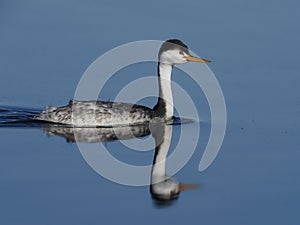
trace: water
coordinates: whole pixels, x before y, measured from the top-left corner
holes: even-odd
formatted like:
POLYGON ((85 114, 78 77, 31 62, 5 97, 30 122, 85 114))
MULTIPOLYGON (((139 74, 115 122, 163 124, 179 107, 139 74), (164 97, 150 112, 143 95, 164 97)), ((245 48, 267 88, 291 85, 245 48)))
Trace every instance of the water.
MULTIPOLYGON (((213 61, 209 66, 214 71, 224 92, 228 114, 227 132, 220 152, 213 164, 201 174, 197 169, 207 141, 210 128, 208 105, 204 96, 187 77, 175 70, 173 80, 183 85, 195 101, 201 117, 201 134, 197 150, 185 167, 174 176, 181 182, 201 184, 198 189, 182 192, 172 205, 165 207, 156 207, 150 195, 149 186, 133 187, 116 184, 98 175, 85 161, 76 144, 56 135, 48 136, 41 124, 4 125, 0 129, 0 177, 0 224, 52 224, 141 223, 145 224, 162 223, 182 224, 187 222, 213 224, 299 224, 297 207, 300 199, 299 166, 299 140, 300 114, 299 91, 299 25, 298 3, 292 0, 267 2, 256 1, 212 1, 206 2, 188 1, 156 2, 72 1, 52 1, 46 2, 31 0, 27 1, 2 1, 0 9, 0 79, 0 106, 11 119, 21 115, 16 113, 19 109, 25 118, 49 105, 65 105, 73 96, 78 82, 88 65, 106 51, 126 42, 147 39, 165 39, 177 37, 186 42, 194 52, 213 61)), ((156 74, 155 65, 147 64, 129 67, 115 75, 103 91, 102 99, 113 99, 116 91, 124 84, 144 75, 156 74)), ((114 156, 136 165, 152 164, 154 151, 132 152, 118 141, 105 143, 114 156)), ((171 149, 175 147, 182 127, 192 135, 198 122, 173 127, 171 149)), ((154 99, 146 99, 143 103, 151 107, 154 99)))

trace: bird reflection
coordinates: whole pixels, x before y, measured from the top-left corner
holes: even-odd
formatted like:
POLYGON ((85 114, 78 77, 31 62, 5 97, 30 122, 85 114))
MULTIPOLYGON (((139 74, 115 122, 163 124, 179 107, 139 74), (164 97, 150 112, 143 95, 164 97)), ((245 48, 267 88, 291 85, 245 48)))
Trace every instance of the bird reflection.
POLYGON ((65 138, 67 142, 84 142, 91 143, 102 142, 106 142, 118 140, 124 140, 147 136, 150 134, 149 126, 147 124, 143 125, 127 126, 118 127, 102 128, 90 128, 74 127, 70 127, 62 125, 56 125, 50 124, 43 127, 43 132, 48 136, 60 136, 65 138))
POLYGON ((156 124, 151 127, 151 133, 155 140, 155 153, 152 166, 151 177, 150 192, 156 206, 165 206, 170 205, 178 198, 181 191, 191 189, 197 188, 199 186, 196 184, 183 184, 176 180, 176 178, 166 175, 166 163, 167 155, 169 151, 172 137, 172 132, 173 126, 160 124, 156 124))
POLYGON ((166 175, 166 169, 167 155, 169 151, 171 142, 173 125, 158 123, 149 123, 145 124, 130 126, 106 128, 89 128, 69 127, 50 124, 43 127, 43 132, 50 136, 57 136, 64 137, 67 142, 86 142, 90 143, 101 142, 105 142, 119 140, 124 140, 146 136, 151 134, 155 141, 155 150, 151 173, 150 192, 155 206, 161 207, 171 205, 177 200, 181 191, 197 188, 199 186, 195 184, 183 184, 176 180, 176 178, 166 175))

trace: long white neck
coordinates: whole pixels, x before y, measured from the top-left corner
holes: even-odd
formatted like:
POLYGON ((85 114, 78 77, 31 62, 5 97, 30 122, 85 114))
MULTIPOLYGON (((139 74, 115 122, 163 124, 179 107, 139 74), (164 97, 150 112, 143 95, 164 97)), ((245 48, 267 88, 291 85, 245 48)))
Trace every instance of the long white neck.
POLYGON ((173 98, 171 86, 171 79, 172 65, 167 64, 163 63, 159 63, 158 68, 159 89, 159 98, 157 104, 154 109, 158 111, 160 114, 160 116, 166 118, 164 119, 168 119, 172 117, 174 112, 173 105, 173 98))

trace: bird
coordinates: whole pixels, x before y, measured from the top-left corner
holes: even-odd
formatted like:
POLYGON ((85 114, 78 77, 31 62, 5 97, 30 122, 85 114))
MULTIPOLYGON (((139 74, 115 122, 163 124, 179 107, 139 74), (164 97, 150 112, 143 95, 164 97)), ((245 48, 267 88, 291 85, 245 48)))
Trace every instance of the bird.
POLYGON ((146 123, 153 121, 166 122, 172 120, 174 111, 173 106, 173 98, 171 84, 171 77, 173 66, 179 64, 183 64, 187 62, 196 62, 207 63, 212 61, 190 55, 188 46, 178 39, 169 39, 162 44, 158 53, 158 61, 157 70, 159 90, 159 94, 156 105, 152 108, 140 105, 130 103, 106 101, 94 101, 96 100, 86 101, 71 100, 67 106, 57 107, 52 106, 47 108, 33 118, 36 120, 47 122, 70 125, 80 127, 112 127, 134 125, 146 123))

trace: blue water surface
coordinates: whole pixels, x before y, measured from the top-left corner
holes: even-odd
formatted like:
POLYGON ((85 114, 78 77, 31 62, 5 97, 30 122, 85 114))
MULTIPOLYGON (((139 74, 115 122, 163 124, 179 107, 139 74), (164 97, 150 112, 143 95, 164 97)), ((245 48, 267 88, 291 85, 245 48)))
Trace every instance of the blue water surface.
MULTIPOLYGON (((190 223, 197 224, 299 224, 298 208, 300 197, 299 167, 300 155, 299 150, 300 106, 299 85, 300 81, 299 46, 299 2, 291 0, 254 1, 189 1, 97 1, 93 0, 75 1, 2 0, 0 4, 0 108, 25 108, 32 112, 37 112, 50 105, 63 105, 73 98, 76 87, 86 68, 98 57, 107 51, 119 45, 138 40, 180 38, 197 54, 213 61, 210 65, 222 88, 226 102, 228 117, 225 139, 218 157, 208 169, 200 173, 197 169, 210 132, 209 108, 204 95, 189 78, 177 71, 173 75, 173 80, 183 85, 195 102, 201 118, 201 137, 196 151, 191 159, 175 177, 183 183, 200 183, 200 189, 183 192, 173 205, 157 208, 150 195, 148 186, 137 187, 125 186, 111 182, 96 173, 84 160, 75 143, 69 143, 62 137, 45 135, 41 126, 0 126, 0 224, 12 225, 19 224, 146 224, 175 224, 190 223)), ((122 85, 142 76, 156 74, 156 64, 135 65, 120 72, 106 85, 100 98, 113 100, 122 85)), ((132 154, 120 141, 106 143, 115 156, 138 165, 146 165, 152 162, 153 151, 132 154)), ((182 126, 174 126, 171 147, 175 145, 182 126)), ((193 133, 198 122, 186 126, 187 132, 193 133)), ((152 108, 155 100, 149 99, 143 102, 152 108)))

